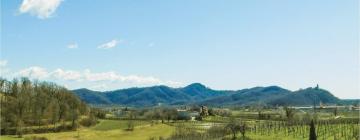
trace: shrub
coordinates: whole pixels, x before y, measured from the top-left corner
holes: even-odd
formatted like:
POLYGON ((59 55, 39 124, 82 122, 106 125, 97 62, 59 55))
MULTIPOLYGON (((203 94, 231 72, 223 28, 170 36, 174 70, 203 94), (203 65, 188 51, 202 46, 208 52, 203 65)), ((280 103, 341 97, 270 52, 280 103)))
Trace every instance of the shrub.
POLYGON ((219 115, 217 116, 228 117, 232 115, 230 114, 232 114, 230 110, 224 109, 217 109, 211 108, 213 109, 209 109, 209 114, 213 116, 219 115))
POLYGON ((25 137, 25 139, 23 140, 48 140, 48 138, 44 137, 32 136, 30 137, 25 137))
POLYGON ((87 127, 94 125, 98 122, 97 121, 94 117, 88 117, 90 118, 85 118, 80 121, 80 125, 87 127))
POLYGON ((197 116, 196 115, 195 120, 200 121, 204 120, 203 119, 203 117, 201 116, 197 116))
POLYGON ((179 112, 181 113, 178 113, 177 120, 191 120, 191 118, 188 113, 183 112, 179 112))

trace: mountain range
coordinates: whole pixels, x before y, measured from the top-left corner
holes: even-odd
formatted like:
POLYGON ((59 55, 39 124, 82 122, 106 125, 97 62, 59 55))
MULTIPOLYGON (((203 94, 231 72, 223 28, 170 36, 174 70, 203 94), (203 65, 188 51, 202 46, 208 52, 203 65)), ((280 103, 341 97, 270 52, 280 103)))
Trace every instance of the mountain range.
POLYGON ((120 89, 118 90, 101 92, 99 91, 93 91, 85 88, 74 90, 72 92, 82 100, 89 104, 115 105, 138 106, 155 106, 160 104, 167 105, 177 105, 194 104, 216 106, 247 105, 255 104, 276 105, 313 105, 314 103, 318 104, 321 102, 325 104, 336 104, 342 101, 333 95, 327 90, 316 87, 311 87, 294 91, 287 90, 278 86, 256 87, 239 90, 214 90, 199 83, 194 83, 185 87, 179 88, 174 88, 166 86, 157 86, 137 88, 120 89))

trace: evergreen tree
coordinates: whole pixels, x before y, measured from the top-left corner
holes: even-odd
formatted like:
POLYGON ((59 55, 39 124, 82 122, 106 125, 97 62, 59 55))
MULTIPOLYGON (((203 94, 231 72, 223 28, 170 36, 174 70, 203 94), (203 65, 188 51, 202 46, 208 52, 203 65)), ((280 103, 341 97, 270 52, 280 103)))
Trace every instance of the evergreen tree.
POLYGON ((313 120, 311 120, 310 127, 309 140, 316 140, 317 139, 316 134, 315 125, 313 120))

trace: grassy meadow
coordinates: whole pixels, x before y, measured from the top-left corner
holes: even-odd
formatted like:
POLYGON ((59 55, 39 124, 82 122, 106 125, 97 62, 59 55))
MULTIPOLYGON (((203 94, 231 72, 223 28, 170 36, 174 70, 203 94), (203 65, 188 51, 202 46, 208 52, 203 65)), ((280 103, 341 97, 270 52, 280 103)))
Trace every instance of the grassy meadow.
POLYGON ((152 126, 148 123, 143 122, 135 123, 135 129, 132 131, 125 131, 126 125, 126 121, 120 120, 100 120, 100 123, 92 127, 88 128, 81 128, 77 131, 65 132, 54 133, 34 134, 24 135, 23 138, 18 138, 15 136, 8 136, 10 135, 0 137, 1 140, 22 140, 32 136, 45 137, 51 140, 105 140, 103 139, 110 140, 148 140, 151 136, 160 137, 168 137, 173 132, 174 128, 168 125, 162 124, 153 124, 152 126))

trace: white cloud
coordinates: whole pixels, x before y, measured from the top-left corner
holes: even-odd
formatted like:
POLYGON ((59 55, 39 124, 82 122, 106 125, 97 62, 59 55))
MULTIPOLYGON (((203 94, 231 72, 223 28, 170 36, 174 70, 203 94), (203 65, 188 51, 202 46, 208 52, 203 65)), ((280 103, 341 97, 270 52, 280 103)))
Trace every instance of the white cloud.
POLYGON ((89 81, 114 81, 118 80, 121 76, 120 76, 114 72, 107 72, 97 73, 93 73, 88 69, 87 69, 83 72, 83 76, 84 80, 89 81))
MULTIPOLYGON (((92 83, 98 86, 96 89, 100 89, 99 85, 107 83, 126 83, 132 85, 159 85, 161 84, 173 86, 178 86, 182 83, 171 81, 164 81, 154 77, 150 76, 126 75, 128 76, 121 75, 112 71, 95 73, 97 72, 91 72, 91 70, 87 69, 80 71, 57 69, 49 71, 41 67, 34 66, 24 69, 20 70, 19 72, 15 73, 14 77, 27 77, 35 79, 47 80, 64 81, 82 83, 92 83)), ((102 88, 106 88, 103 85, 102 88)))
POLYGON ((70 49, 74 49, 78 48, 78 44, 76 43, 72 43, 74 44, 70 44, 66 47, 70 49))
MULTIPOLYGON (((113 40, 112 40, 109 42, 99 45, 97 48, 102 49, 109 49, 113 48, 117 46, 119 42, 119 41, 115 39, 113 40)), ((121 43, 121 40, 120 41, 121 43)))
POLYGON ((74 71, 69 70, 67 71, 60 69, 56 69, 56 70, 50 73, 51 77, 58 79, 67 80, 75 80, 80 81, 82 76, 82 74, 80 72, 74 71))
POLYGON ((49 74, 47 70, 43 68, 35 66, 34 66, 32 67, 31 67, 21 70, 15 74, 16 76, 25 77, 33 78, 38 79, 44 79, 50 76, 49 75, 49 74))
POLYGON ((19 12, 22 13, 29 13, 32 15, 34 15, 41 19, 43 19, 51 17, 63 0, 23 0, 23 1, 19 9, 19 12))

